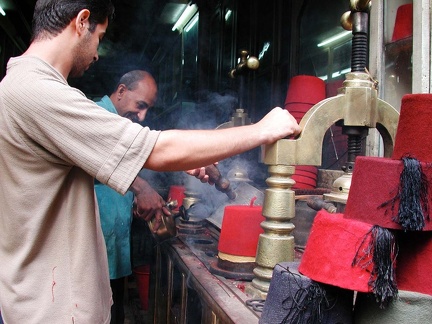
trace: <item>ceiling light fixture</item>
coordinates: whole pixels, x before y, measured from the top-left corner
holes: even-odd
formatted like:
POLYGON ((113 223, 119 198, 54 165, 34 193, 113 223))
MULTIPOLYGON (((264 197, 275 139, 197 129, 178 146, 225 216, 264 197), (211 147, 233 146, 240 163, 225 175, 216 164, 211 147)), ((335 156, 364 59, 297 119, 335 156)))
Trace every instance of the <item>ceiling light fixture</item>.
POLYGON ((1 15, 6 16, 6 14, 2 7, 0 5, 0 13, 1 15))
POLYGON ((189 32, 198 21, 199 19, 199 15, 198 12, 186 26, 184 29, 185 29, 185 32, 189 32))
POLYGON ((225 21, 228 21, 231 16, 232 12, 232 11, 228 9, 225 15, 225 21))
POLYGON ((326 39, 317 45, 317 47, 321 47, 336 42, 336 41, 346 37, 347 36, 353 32, 349 31, 344 31, 342 32, 337 34, 331 37, 326 39))
POLYGON ((198 7, 194 4, 190 5, 188 5, 181 15, 180 17, 174 25, 172 29, 172 31, 178 30, 181 34, 183 28, 196 13, 198 11, 198 7))

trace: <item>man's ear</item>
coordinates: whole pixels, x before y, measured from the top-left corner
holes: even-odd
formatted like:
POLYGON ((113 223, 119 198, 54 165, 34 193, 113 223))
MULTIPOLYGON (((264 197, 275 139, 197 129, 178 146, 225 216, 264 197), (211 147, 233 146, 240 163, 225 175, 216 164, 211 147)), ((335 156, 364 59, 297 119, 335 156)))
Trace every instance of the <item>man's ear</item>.
POLYGON ((82 9, 78 14, 75 21, 75 26, 77 31, 80 35, 84 33, 87 28, 88 30, 90 22, 89 24, 90 11, 87 9, 82 9))
POLYGON ((120 84, 117 89, 117 99, 120 100, 123 96, 127 89, 127 88, 124 84, 120 84))

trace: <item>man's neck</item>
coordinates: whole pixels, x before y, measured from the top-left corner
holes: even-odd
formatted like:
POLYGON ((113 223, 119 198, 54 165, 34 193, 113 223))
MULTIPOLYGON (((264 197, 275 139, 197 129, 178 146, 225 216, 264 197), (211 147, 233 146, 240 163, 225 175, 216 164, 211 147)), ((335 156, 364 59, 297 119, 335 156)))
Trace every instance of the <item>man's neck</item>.
POLYGON ((32 42, 27 50, 23 55, 30 55, 38 57, 51 65, 62 74, 65 79, 67 79, 71 70, 72 62, 72 45, 70 41, 71 39, 66 37, 65 32, 62 33, 52 38, 39 40, 32 42))

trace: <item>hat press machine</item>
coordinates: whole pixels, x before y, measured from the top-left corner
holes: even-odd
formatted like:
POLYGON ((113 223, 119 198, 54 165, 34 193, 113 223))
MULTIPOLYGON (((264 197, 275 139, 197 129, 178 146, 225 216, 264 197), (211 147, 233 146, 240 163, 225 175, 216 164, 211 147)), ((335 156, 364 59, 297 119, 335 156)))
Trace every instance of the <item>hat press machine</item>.
POLYGON ((321 166, 322 144, 325 132, 334 124, 341 126, 348 139, 348 160, 343 168, 344 174, 334 182, 332 191, 323 197, 327 200, 341 204, 346 203, 356 156, 361 155, 362 139, 368 136, 368 128, 376 128, 382 137, 384 146, 384 157, 390 157, 393 150, 399 114, 391 105, 377 97, 377 85, 366 70, 369 13, 370 9, 370 0, 350 0, 350 10, 342 15, 341 24, 347 30, 352 30, 352 47, 351 72, 346 74, 344 83, 336 96, 323 100, 312 107, 304 116, 300 123, 303 132, 295 139, 283 139, 265 147, 264 162, 268 166, 269 176, 266 181, 269 187, 265 191, 263 207, 263 215, 265 219, 261 224, 264 230, 259 239, 256 259, 257 267, 253 269, 254 277, 252 283, 247 289, 248 293, 258 298, 266 298, 275 265, 281 262, 290 262, 295 260, 295 246, 293 232, 295 226, 291 221, 295 216, 295 193, 291 188, 295 182, 291 177, 295 171, 295 165, 308 165, 321 166))

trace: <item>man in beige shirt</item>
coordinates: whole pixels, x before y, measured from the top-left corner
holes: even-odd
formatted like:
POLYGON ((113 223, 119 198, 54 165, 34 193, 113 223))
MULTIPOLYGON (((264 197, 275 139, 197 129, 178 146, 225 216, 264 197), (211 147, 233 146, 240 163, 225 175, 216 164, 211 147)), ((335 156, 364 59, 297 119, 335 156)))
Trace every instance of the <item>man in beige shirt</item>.
POLYGON ((293 117, 285 110, 275 107, 261 120, 251 125, 217 130, 181 130, 155 131, 103 110, 78 90, 68 86, 67 78, 80 76, 98 59, 97 48, 106 31, 113 9, 109 0, 38 0, 35 7, 32 42, 24 54, 9 61, 6 76, 0 84, 0 206, 0 305, 4 323, 109 323, 111 300, 106 250, 99 220, 93 185, 95 179, 123 194, 128 190, 142 167, 157 171, 176 171, 198 168, 299 132, 300 128, 293 117))

